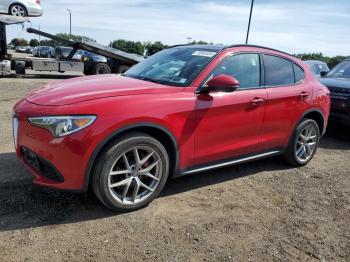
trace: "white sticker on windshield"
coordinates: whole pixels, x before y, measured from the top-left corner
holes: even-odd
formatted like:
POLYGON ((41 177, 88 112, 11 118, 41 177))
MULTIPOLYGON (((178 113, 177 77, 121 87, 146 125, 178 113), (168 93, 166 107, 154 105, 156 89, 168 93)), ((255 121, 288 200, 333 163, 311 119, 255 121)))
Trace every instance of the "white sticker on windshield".
POLYGON ((197 56, 208 57, 212 57, 216 54, 215 52, 203 51, 196 51, 191 55, 193 56, 197 56))

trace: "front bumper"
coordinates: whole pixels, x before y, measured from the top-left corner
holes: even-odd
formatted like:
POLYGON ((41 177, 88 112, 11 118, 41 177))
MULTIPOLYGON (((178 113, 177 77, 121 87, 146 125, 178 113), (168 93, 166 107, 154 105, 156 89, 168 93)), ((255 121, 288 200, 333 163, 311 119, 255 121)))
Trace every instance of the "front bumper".
POLYGON ((77 191, 82 191, 86 189, 85 176, 90 157, 93 151, 94 145, 91 135, 92 131, 87 128, 71 135, 60 138, 54 138, 48 130, 32 126, 28 121, 27 118, 34 115, 30 111, 35 109, 36 114, 40 113, 40 107, 25 101, 21 101, 16 107, 16 115, 18 122, 17 135, 14 131, 14 137, 17 138, 15 143, 16 153, 23 163, 31 172, 34 176, 34 183, 43 186, 58 189, 77 191))
POLYGON ((350 122, 350 99, 338 99, 332 98, 331 102, 331 106, 330 119, 335 120, 350 122))

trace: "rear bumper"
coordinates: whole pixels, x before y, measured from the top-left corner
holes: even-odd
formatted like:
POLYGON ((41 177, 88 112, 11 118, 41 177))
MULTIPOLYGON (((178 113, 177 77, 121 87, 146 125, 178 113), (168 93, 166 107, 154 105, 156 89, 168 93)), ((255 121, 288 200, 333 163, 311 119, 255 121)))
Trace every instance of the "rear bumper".
POLYGON ((37 17, 41 16, 43 15, 43 11, 41 7, 40 6, 36 6, 34 7, 30 7, 26 8, 29 10, 27 10, 28 12, 28 16, 37 17))

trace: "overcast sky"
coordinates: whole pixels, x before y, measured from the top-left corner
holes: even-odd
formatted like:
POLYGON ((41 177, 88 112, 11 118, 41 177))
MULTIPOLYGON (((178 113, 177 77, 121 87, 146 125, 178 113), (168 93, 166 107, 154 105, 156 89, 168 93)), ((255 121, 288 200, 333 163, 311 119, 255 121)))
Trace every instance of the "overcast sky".
MULTIPOLYGON (((116 0, 42 0, 44 11, 44 17, 31 19, 32 26, 51 33, 69 32, 69 22, 67 8, 72 9, 73 19, 73 33, 85 35, 94 39, 103 44, 108 44, 111 40, 122 39, 145 41, 155 41, 159 40, 170 45, 185 43, 188 36, 196 40, 204 40, 210 42, 228 44, 244 43, 249 14, 250 0, 116 0)), ((315 0, 255 0, 255 5, 251 28, 250 43, 268 46, 292 53, 311 52, 321 52, 327 55, 350 55, 350 0, 329 1, 315 0)), ((8 38, 19 37, 31 38, 36 36, 26 34, 18 24, 8 28, 8 38)))

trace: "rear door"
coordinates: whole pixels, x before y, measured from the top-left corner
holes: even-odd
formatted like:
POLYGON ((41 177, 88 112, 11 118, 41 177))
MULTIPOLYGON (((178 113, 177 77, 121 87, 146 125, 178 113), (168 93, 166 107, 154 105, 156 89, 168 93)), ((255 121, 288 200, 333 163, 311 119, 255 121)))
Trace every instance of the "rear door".
POLYGON ((310 108, 312 96, 312 87, 305 82, 304 81, 304 72, 302 68, 290 60, 276 55, 264 54, 263 57, 264 65, 265 85, 267 92, 267 100, 263 125, 261 132, 261 138, 265 149, 278 149, 287 146, 289 138, 295 127, 296 123, 306 110, 310 108))
POLYGON ((239 88, 235 91, 230 93, 224 92, 218 92, 202 93, 197 96, 197 112, 195 128, 195 154, 196 164, 200 164, 237 157, 259 151, 261 150, 260 133, 264 112, 265 102, 267 97, 265 88, 261 88, 261 70, 260 55, 256 53, 243 53, 241 54, 235 54, 225 59, 212 73, 210 77, 221 74, 226 74, 235 77, 240 83, 239 88))

